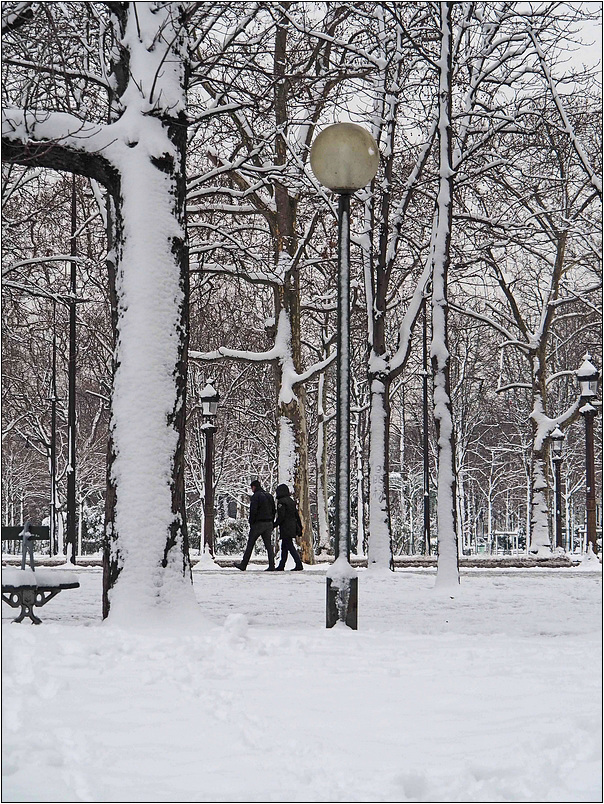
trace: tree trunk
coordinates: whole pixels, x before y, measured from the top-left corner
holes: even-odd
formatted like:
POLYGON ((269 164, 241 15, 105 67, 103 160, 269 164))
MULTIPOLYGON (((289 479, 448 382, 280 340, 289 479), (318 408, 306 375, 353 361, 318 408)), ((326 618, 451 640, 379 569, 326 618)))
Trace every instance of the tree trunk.
MULTIPOLYGON (((528 355, 532 380, 533 398, 533 409, 530 416, 533 439, 532 443, 530 489, 530 553, 545 556, 551 555, 551 538, 548 499, 547 462, 547 448, 546 439, 550 432, 541 426, 545 413, 547 390, 546 382, 548 337, 555 314, 556 304, 548 304, 540 323, 539 343, 537 348, 529 350, 528 355)), ((568 232, 564 230, 557 236, 556 251, 556 259, 551 283, 550 298, 555 301, 558 297, 560 281, 564 274, 565 256, 568 232)))
POLYGON ((327 424, 325 420, 326 389, 325 372, 321 372, 319 377, 318 396, 317 417, 316 482, 318 532, 318 553, 328 553, 330 546, 328 500, 327 441, 327 424))
POLYGON ((432 359, 434 388, 433 397, 438 449, 437 505, 438 513, 438 585, 459 584, 455 480, 455 449, 450 389, 450 356, 448 348, 447 303, 447 280, 450 257, 453 191, 451 109, 452 49, 452 34, 451 27, 452 3, 441 3, 441 38, 439 132, 439 153, 440 183, 438 196, 433 247, 433 275, 432 308, 433 312, 432 359))
POLYGON ((314 556, 309 494, 308 489, 308 445, 305 409, 305 394, 302 388, 298 388, 297 397, 289 402, 281 402, 279 406, 279 483, 286 483, 294 492, 302 522, 303 534, 298 540, 300 556, 305 563, 314 563, 314 556))
POLYGON ((361 436, 361 413, 357 413, 355 420, 355 438, 354 438, 356 462, 357 515, 356 536, 356 546, 354 552, 355 556, 363 556, 365 553, 365 506, 364 483, 363 460, 363 444, 361 436))
POLYGON ((165 48, 173 60, 163 87, 161 70, 156 73, 157 85, 143 88, 165 102, 163 109, 156 108, 137 124, 138 141, 130 143, 130 155, 120 166, 120 182, 116 200, 115 241, 115 295, 117 311, 115 366, 110 432, 112 441, 106 514, 107 527, 103 610, 106 615, 113 606, 128 618, 147 609, 149 603, 178 607, 184 599, 192 600, 184 488, 184 454, 188 334, 188 254, 186 244, 185 200, 186 184, 185 164, 186 144, 184 31, 178 5, 166 6, 159 21, 147 8, 138 10, 137 20, 129 10, 125 26, 126 36, 139 29, 143 35, 129 36, 130 57, 134 49, 140 66, 146 58, 158 58, 143 43, 144 33, 165 25, 165 48), (176 101, 170 109, 168 97, 176 101))
MULTIPOLYGON (((374 266, 372 252, 365 257, 367 305, 369 320, 369 333, 368 378, 370 403, 369 424, 369 527, 367 553, 369 567, 394 570, 389 488, 390 408, 389 392, 393 376, 386 341, 387 298, 392 264, 390 245, 390 219, 394 170, 396 117, 398 106, 398 85, 401 75, 401 60, 390 74, 391 65, 383 69, 376 84, 376 98, 374 108, 374 120, 380 120, 379 128, 373 132, 386 152, 382 177, 374 181, 373 188, 379 201, 379 238, 377 259, 374 266)), ((375 222, 376 205, 372 194, 365 206, 365 227, 371 231, 375 222)), ((372 248, 371 236, 368 247, 372 248)))
MULTIPOLYGON (((300 553, 303 563, 314 563, 313 539, 310 506, 308 468, 308 437, 306 413, 306 392, 303 385, 296 386, 295 392, 288 387, 287 372, 287 359, 279 368, 278 388, 279 398, 278 412, 279 424, 279 481, 293 488, 301 519, 303 533, 299 540, 300 553)), ((286 314, 288 325, 287 341, 294 370, 301 373, 300 288, 299 268, 293 261, 297 247, 296 222, 296 200, 290 196, 286 187, 276 182, 275 187, 276 218, 275 233, 275 261, 284 278, 277 297, 276 320, 283 310, 286 314)), ((278 132, 275 139, 275 164, 287 165, 287 150, 285 129, 289 120, 287 107, 288 85, 285 77, 287 65, 287 23, 280 22, 276 29, 274 57, 275 86, 274 93, 275 115, 278 132)), ((292 3, 281 3, 282 9, 287 10, 292 3)))
POLYGON ((544 413, 544 401, 546 393, 544 363, 546 356, 544 347, 529 354, 533 378, 533 410, 530 418, 532 430, 532 448, 530 470, 530 542, 529 553, 541 556, 549 556, 551 552, 551 545, 549 523, 548 489, 546 465, 547 457, 547 449, 540 422, 540 418, 544 413))
POLYGON ((369 535, 367 552, 368 560, 368 568, 372 567, 386 569, 393 569, 392 541, 390 519, 389 492, 389 440, 390 410, 389 397, 390 379, 387 372, 370 374, 370 424, 369 447, 369 535))

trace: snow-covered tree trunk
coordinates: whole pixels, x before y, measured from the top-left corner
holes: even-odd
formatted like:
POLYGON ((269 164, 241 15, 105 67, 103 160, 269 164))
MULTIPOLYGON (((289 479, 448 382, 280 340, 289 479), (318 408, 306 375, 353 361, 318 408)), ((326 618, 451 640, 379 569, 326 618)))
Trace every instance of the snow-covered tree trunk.
POLYGON ((437 498, 438 532, 438 567, 437 582, 439 586, 459 583, 454 456, 455 450, 450 391, 450 357, 447 342, 447 278, 450 260, 450 250, 452 223, 453 185, 451 113, 452 79, 452 32, 451 27, 452 3, 441 2, 441 46, 439 64, 439 170, 440 174, 432 257, 432 311, 433 331, 431 349, 434 388, 433 392, 434 412, 437 435, 438 463, 437 498))
POLYGON ((370 382, 369 447, 369 535, 367 551, 368 568, 393 569, 393 562, 389 498, 389 435, 390 413, 389 393, 390 383, 389 372, 379 370, 380 360, 374 355, 370 361, 369 378, 370 382))
POLYGON ((318 553, 327 553, 330 546, 328 506, 328 482, 327 459, 327 423, 325 419, 326 390, 325 373, 321 372, 319 376, 317 399, 317 434, 316 457, 316 476, 317 480, 316 487, 318 531, 318 553))
POLYGON ((188 263, 185 216, 186 90, 186 43, 182 6, 175 4, 130 4, 123 26, 122 46, 127 53, 130 79, 119 102, 132 129, 126 137, 127 158, 120 160, 119 200, 115 242, 117 307, 116 365, 112 401, 111 430, 115 455, 111 471, 117 491, 114 510, 109 512, 107 527, 109 558, 107 592, 111 606, 128 613, 134 597, 143 610, 150 604, 178 605, 183 589, 190 595, 190 571, 184 495, 184 442, 188 333, 188 263))
MULTIPOLYGON (((388 315, 394 292, 395 281, 400 282, 402 234, 407 227, 417 184, 421 178, 433 145, 436 127, 432 126, 408 174, 409 163, 401 163, 400 137, 405 142, 405 126, 397 126, 404 104, 404 88, 417 64, 414 49, 408 50, 409 32, 398 12, 392 17, 392 9, 383 4, 377 4, 373 9, 379 44, 372 61, 375 70, 371 92, 374 99, 371 128, 382 155, 383 169, 373 183, 371 192, 365 201, 364 232, 361 242, 363 256, 368 326, 368 379, 370 399, 369 430, 369 508, 368 567, 394 569, 389 494, 389 476, 390 388, 396 377, 404 371, 411 352, 412 332, 421 310, 422 290, 429 278, 431 267, 427 259, 415 290, 400 321, 398 342, 392 350, 388 348, 388 315), (398 179, 402 172, 407 175, 402 191, 398 179)), ((420 19, 412 13, 408 21, 413 27, 420 19)), ((403 275, 411 276, 411 266, 407 264, 403 275)))
POLYGON ((465 473, 463 469, 456 469, 456 477, 457 519, 461 537, 458 546, 461 555, 467 543, 467 528, 468 524, 467 503, 467 493, 465 487, 465 473))
POLYGON ((57 543, 58 547, 57 551, 57 555, 63 555, 65 546, 64 541, 65 527, 64 518, 64 514, 60 511, 57 516, 57 543))
MULTIPOLYGON (((392 378, 391 369, 386 343, 386 310, 390 268, 388 264, 390 232, 389 228, 392 186, 395 152, 394 144, 397 101, 393 86, 396 82, 384 68, 375 78, 374 122, 372 134, 386 154, 383 174, 374 181, 373 188, 378 193, 372 193, 365 202, 365 228, 369 233, 373 229, 379 202, 379 216, 380 226, 377 258, 373 259, 373 238, 368 233, 365 243, 365 286, 368 320, 369 448, 368 467, 369 533, 367 543, 368 568, 394 569, 389 497, 389 454, 390 408, 389 391, 392 378)), ((378 12, 378 23, 383 33, 384 20, 378 12)))
MULTIPOLYGON (((306 413, 306 391, 303 384, 299 384, 294 391, 291 387, 291 378, 282 374, 291 365, 296 372, 301 372, 302 362, 300 319, 300 278, 298 265, 295 259, 298 243, 296 231, 297 198, 285 186, 276 181, 274 185, 275 217, 274 224, 275 260, 277 272, 284 277, 275 294, 277 318, 284 312, 287 329, 280 348, 289 352, 278 364, 278 421, 279 483, 285 483, 294 491, 304 531, 298 541, 302 560, 306 563, 314 563, 308 472, 308 431, 306 413)), ((275 165, 285 167, 288 160, 286 129, 289 122, 288 112, 287 53, 288 25, 281 20, 276 28, 274 58, 274 106, 277 131, 275 139, 275 165)), ((283 7, 286 11, 291 3, 284 3, 283 7)))
MULTIPOLYGON (((306 415, 306 393, 303 383, 293 388, 291 370, 297 373, 301 371, 302 358, 301 351, 299 276, 297 270, 286 271, 283 285, 279 288, 278 301, 281 340, 278 344, 282 357, 277 366, 278 400, 278 482, 287 484, 293 491, 298 505, 303 528, 303 533, 299 540, 300 556, 305 563, 314 563, 314 559, 308 476, 308 431, 306 415)), ((279 214, 279 209, 283 213, 284 204, 291 208, 292 202, 286 194, 277 204, 278 214, 284 227, 290 234, 285 239, 290 249, 295 247, 293 216, 279 214)), ((278 252, 277 260, 290 265, 292 255, 285 252, 278 252)), ((277 242, 282 243, 282 234, 277 242)))
POLYGON ((530 478, 530 543, 529 552, 538 556, 548 557, 551 553, 549 522, 546 437, 549 431, 543 429, 545 388, 545 373, 543 369, 543 362, 545 358, 544 349, 542 348, 530 356, 533 366, 533 409, 531 416, 533 443, 531 455, 530 478))
MULTIPOLYGON (((533 442, 532 446, 530 476, 531 491, 530 504, 530 552, 539 556, 549 556, 551 552, 551 539, 548 496, 547 464, 548 460, 548 437, 558 423, 577 415, 572 407, 556 419, 550 419, 546 414, 547 386, 547 361, 548 339, 555 314, 556 303, 543 304, 542 314, 537 330, 532 336, 532 347, 528 351, 527 357, 531 366, 533 408, 530 415, 533 442)), ((556 245, 556 258, 552 275, 549 297, 552 301, 558 300, 560 283, 564 274, 565 260, 568 232, 564 230, 558 233, 556 245)))
POLYGON ((365 506, 364 483, 363 458, 363 447, 361 435, 361 415, 358 411, 355 417, 354 434, 354 452, 356 460, 356 495, 357 505, 356 528, 356 534, 354 555, 359 557, 364 555, 365 533, 365 506))
POLYGON ((529 552, 537 555, 546 557, 551 554, 551 545, 548 526, 549 512, 547 501, 547 494, 548 486, 546 476, 546 463, 542 449, 534 451, 532 455, 531 478, 531 494, 530 545, 529 552))
POLYGON ((191 582, 184 500, 184 437, 188 326, 188 263, 185 220, 185 181, 187 48, 184 7, 177 3, 112 4, 107 33, 114 40, 105 81, 112 99, 110 124, 88 123, 63 111, 5 109, 3 123, 3 159, 78 173, 101 181, 112 195, 114 206, 112 259, 115 267, 116 332, 111 417, 110 491, 107 502, 104 595, 104 614, 131 620, 145 621, 155 611, 183 613, 185 603, 195 605, 191 582))
POLYGON ((112 401, 111 431, 114 453, 111 471, 116 490, 115 507, 108 512, 107 530, 109 558, 106 591, 111 606, 129 613, 134 597, 144 610, 147 603, 177 605, 181 589, 190 594, 190 571, 184 499, 184 436, 188 333, 188 263, 185 216, 186 82, 186 44, 182 6, 175 4, 130 4, 123 25, 122 45, 128 55, 130 79, 118 101, 132 129, 126 138, 127 158, 121 160, 115 243, 117 308, 116 363, 112 401))
MULTIPOLYGON (((391 383, 390 365, 386 349, 386 300, 388 281, 384 263, 387 250, 389 194, 386 187, 383 191, 385 196, 382 211, 384 217, 380 241, 381 253, 372 282, 366 282, 367 306, 370 318, 368 374, 369 394, 369 439, 368 470, 369 532, 367 543, 368 568, 393 569, 392 541, 389 499, 389 452, 390 408, 389 391, 391 383)), ((392 161, 390 157, 384 180, 388 188, 391 180, 392 161)), ((366 204, 374 203, 372 198, 366 204)))

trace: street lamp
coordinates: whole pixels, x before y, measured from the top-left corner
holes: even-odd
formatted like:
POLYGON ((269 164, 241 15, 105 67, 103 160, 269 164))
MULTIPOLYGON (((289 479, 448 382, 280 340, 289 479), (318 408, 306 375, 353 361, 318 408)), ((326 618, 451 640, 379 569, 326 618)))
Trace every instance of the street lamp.
POLYGON ((358 580, 350 564, 350 320, 350 196, 371 182, 379 168, 379 153, 377 145, 370 133, 360 126, 349 123, 337 123, 323 130, 315 139, 310 152, 310 162, 313 173, 320 183, 339 195, 338 216, 338 302, 336 447, 336 463, 335 560, 328 573, 326 625, 331 628, 339 621, 357 630, 358 580))
POLYGON ((563 459, 564 445, 565 435, 557 426, 550 435, 552 458, 554 464, 555 476, 555 547, 563 547, 562 539, 561 490, 561 463, 563 459))
POLYGON ((216 431, 216 419, 219 397, 219 393, 208 382, 200 392, 201 408, 203 421, 202 426, 205 436, 205 470, 204 493, 205 498, 204 511, 204 552, 208 552, 213 558, 214 552, 214 493, 213 472, 214 450, 214 435, 216 431))
POLYGON ((597 553, 596 538, 596 515, 595 482, 594 433, 594 419, 597 411, 592 403, 597 395, 600 372, 591 362, 591 356, 587 352, 582 364, 576 373, 580 388, 580 412, 585 422, 586 450, 586 522, 587 552, 597 553))

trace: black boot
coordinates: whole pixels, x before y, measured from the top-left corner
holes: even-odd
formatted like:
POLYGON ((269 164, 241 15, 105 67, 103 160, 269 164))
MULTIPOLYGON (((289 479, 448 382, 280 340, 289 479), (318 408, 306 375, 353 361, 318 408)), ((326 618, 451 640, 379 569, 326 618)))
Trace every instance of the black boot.
POLYGON ((236 563, 235 562, 234 567, 242 571, 245 571, 246 569, 247 568, 240 563, 236 563))

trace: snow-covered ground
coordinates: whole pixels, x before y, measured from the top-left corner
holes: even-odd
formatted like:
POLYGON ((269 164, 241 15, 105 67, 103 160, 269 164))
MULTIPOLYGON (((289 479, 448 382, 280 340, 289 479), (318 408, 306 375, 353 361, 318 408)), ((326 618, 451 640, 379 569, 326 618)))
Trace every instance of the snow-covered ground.
POLYGON ((43 625, 11 624, 16 611, 3 604, 3 801, 186 802, 601 801, 601 571, 564 570, 467 570, 454 600, 434 589, 434 571, 401 571, 385 576, 359 571, 359 630, 325 628, 325 567, 299 573, 263 573, 260 567, 194 572, 195 590, 203 617, 169 630, 127 628, 101 622, 101 569, 76 569, 81 588, 65 591, 39 611, 43 625))

